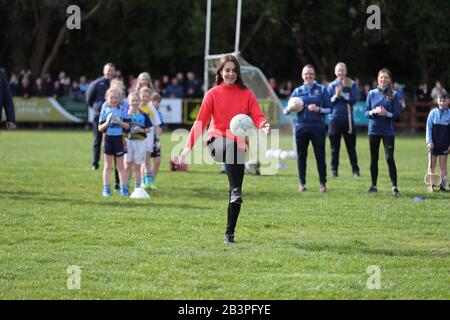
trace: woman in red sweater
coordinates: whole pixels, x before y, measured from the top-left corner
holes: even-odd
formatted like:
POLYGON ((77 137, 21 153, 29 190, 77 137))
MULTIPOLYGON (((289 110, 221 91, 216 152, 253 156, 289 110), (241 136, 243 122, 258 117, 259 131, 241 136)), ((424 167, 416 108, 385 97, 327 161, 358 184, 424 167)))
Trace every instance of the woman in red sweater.
POLYGON ((242 79, 239 61, 233 55, 225 55, 219 62, 216 72, 215 86, 206 93, 201 106, 199 114, 190 132, 185 148, 180 157, 180 162, 183 162, 198 138, 202 134, 212 117, 212 121, 208 131, 207 146, 213 159, 218 162, 225 162, 229 183, 229 199, 227 224, 224 243, 234 243, 234 233, 242 202, 241 190, 245 171, 245 139, 234 136, 230 131, 229 124, 232 118, 238 114, 246 114, 251 117, 256 127, 262 130, 265 134, 269 133, 270 127, 252 91, 246 87, 242 79))

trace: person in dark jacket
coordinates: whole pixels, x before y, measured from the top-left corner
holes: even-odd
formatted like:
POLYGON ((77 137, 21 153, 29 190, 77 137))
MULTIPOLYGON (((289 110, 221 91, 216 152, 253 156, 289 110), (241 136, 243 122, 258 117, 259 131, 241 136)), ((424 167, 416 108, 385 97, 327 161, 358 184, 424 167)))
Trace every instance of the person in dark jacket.
POLYGON ((110 86, 110 82, 113 78, 115 73, 115 66, 111 63, 107 63, 103 69, 103 76, 97 79, 91 83, 87 91, 86 96, 86 101, 89 108, 92 108, 94 118, 93 119, 93 131, 94 135, 93 148, 92 169, 98 171, 101 152, 102 133, 98 131, 99 121, 100 114, 103 103, 105 100, 105 94, 110 86))
POLYGON ((343 136, 352 169, 353 175, 357 178, 360 174, 356 151, 356 135, 353 114, 353 105, 356 101, 357 95, 357 88, 354 81, 347 77, 347 68, 344 62, 338 62, 335 67, 335 74, 337 78, 329 84, 328 91, 331 98, 332 110, 329 116, 330 123, 328 132, 331 146, 331 169, 332 177, 338 177, 339 156, 341 140, 341 136, 343 136))
POLYGON ((395 135, 394 124, 394 119, 399 118, 400 109, 400 105, 398 93, 393 89, 392 78, 390 71, 384 68, 379 71, 378 76, 378 87, 371 90, 368 94, 366 101, 365 113, 369 120, 368 130, 371 160, 370 168, 371 172, 372 185, 368 191, 369 193, 373 193, 377 192, 378 165, 379 151, 381 140, 383 140, 384 149, 387 163, 389 168, 389 174, 392 185, 392 195, 396 197, 400 195, 397 185, 397 170, 394 158, 395 135))
POLYGON ((331 109, 331 103, 327 88, 315 82, 315 71, 313 65, 306 65, 302 70, 302 76, 304 84, 296 88, 292 93, 291 98, 298 97, 302 99, 304 106, 297 114, 295 132, 298 160, 298 168, 300 183, 299 188, 299 192, 306 192, 306 175, 307 153, 310 140, 312 143, 318 168, 320 183, 320 187, 319 191, 323 193, 327 192, 326 181, 325 139, 326 135, 324 117, 324 115, 330 113, 331 109))
POLYGON ((445 192, 447 191, 446 187, 447 179, 447 160, 450 147, 450 111, 448 107, 448 95, 446 91, 442 91, 437 94, 437 99, 438 107, 431 110, 428 116, 426 128, 426 141, 428 149, 431 154, 430 172, 434 175, 437 161, 439 161, 441 180, 440 191, 445 192))
POLYGON ((1 121, 3 107, 5 109, 6 119, 6 129, 16 129, 15 120, 15 113, 13 101, 11 92, 9 84, 7 80, 5 71, 0 68, 0 123, 1 121))

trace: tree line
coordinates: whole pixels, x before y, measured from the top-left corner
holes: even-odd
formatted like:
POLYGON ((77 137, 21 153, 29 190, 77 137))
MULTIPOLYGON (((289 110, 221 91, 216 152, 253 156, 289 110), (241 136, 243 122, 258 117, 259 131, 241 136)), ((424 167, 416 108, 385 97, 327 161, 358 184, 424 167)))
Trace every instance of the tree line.
MULTIPOLYGON (((450 0, 407 0, 399 1, 377 0, 243 0, 240 49, 245 59, 263 70, 266 75, 280 79, 299 79, 300 67, 308 62, 316 65, 318 77, 332 79, 335 62, 344 61, 348 64, 350 73, 365 82, 370 82, 382 66, 390 68, 396 81, 416 85, 421 81, 432 82, 440 79, 447 87, 450 83, 450 33, 447 25, 450 20, 450 0), (369 30, 366 23, 370 15, 365 11, 373 3, 381 8, 381 29, 369 30)), ((202 75, 205 37, 206 0, 78 0, 0 0, 0 20, 2 25, 0 35, 0 64, 7 70, 16 71, 24 68, 31 69, 36 76, 46 72, 55 74, 61 70, 74 74, 84 74, 94 77, 100 74, 102 65, 108 61, 112 61, 128 74, 137 74, 144 70, 156 76, 190 70, 202 75), (69 30, 66 25, 68 5, 78 5, 81 10, 81 30, 69 30)), ((236 0, 213 0, 212 12, 211 53, 220 53, 234 51, 236 0)))

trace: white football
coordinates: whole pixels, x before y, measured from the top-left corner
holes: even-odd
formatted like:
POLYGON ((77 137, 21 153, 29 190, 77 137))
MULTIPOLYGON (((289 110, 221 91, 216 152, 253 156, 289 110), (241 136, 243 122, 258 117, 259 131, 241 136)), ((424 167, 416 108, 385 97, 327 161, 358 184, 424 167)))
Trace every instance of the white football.
POLYGON ((303 100, 299 97, 293 97, 289 99, 288 103, 288 107, 291 111, 298 112, 302 111, 304 106, 304 104, 303 100))
POLYGON ((240 137, 248 136, 252 135, 255 131, 256 129, 254 124, 252 120, 248 115, 243 114, 239 114, 235 116, 234 116, 230 122, 230 129, 233 134, 240 137))

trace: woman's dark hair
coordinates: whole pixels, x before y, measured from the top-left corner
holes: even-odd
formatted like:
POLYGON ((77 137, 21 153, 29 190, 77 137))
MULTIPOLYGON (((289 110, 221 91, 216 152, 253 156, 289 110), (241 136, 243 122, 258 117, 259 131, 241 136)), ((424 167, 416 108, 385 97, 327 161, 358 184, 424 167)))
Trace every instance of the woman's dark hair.
POLYGON ((393 90, 394 92, 392 77, 391 71, 386 68, 382 68, 378 73, 378 78, 381 73, 385 73, 389 76, 390 80, 390 82, 388 86, 387 97, 393 98, 393 90))
POLYGON ((216 85, 222 84, 223 80, 221 73, 223 68, 225 64, 229 62, 233 62, 235 65, 235 71, 237 74, 236 84, 241 88, 243 89, 247 89, 247 87, 244 83, 241 74, 240 65, 238 60, 235 56, 231 55, 226 55, 220 59, 217 66, 216 73, 215 81, 216 85))

